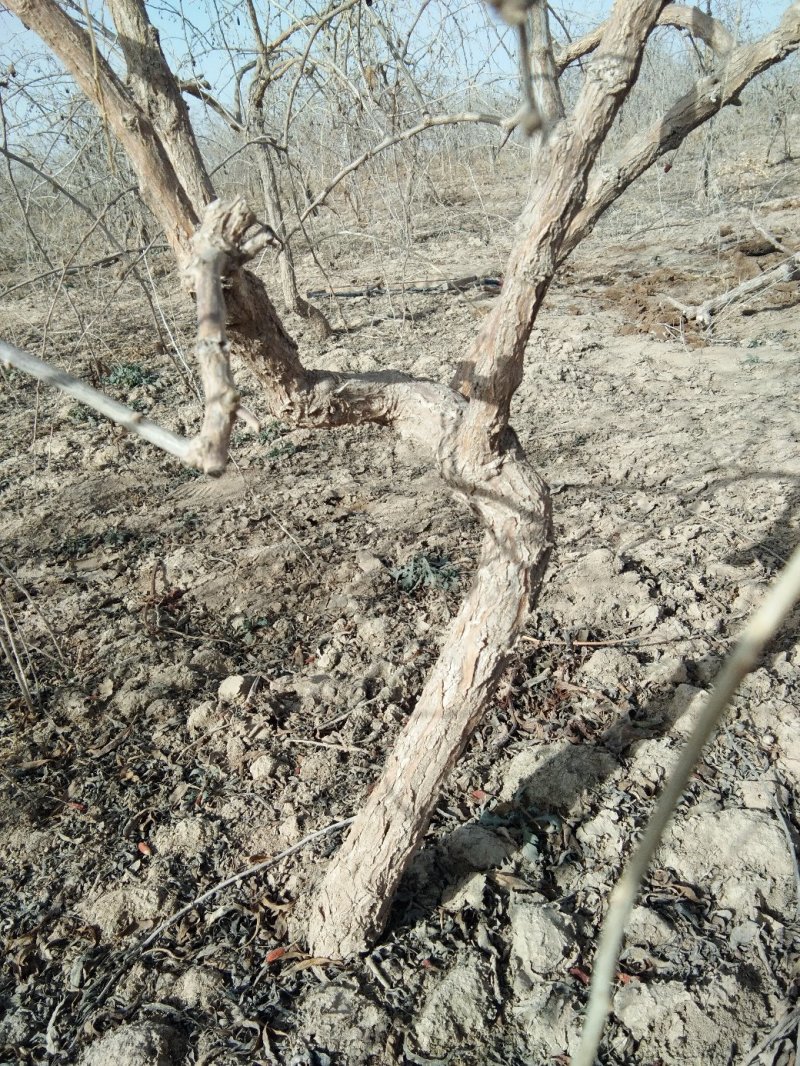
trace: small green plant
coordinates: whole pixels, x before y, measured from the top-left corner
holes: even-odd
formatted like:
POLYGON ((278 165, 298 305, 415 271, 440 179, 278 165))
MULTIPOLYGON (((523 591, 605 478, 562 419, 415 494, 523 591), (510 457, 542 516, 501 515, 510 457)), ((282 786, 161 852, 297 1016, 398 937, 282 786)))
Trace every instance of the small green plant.
POLYGON ((123 363, 115 366, 103 379, 106 384, 131 388, 154 383, 158 377, 157 372, 146 370, 137 364, 129 363, 123 363))
POLYGON ((262 444, 271 443, 288 432, 289 428, 281 422, 274 420, 268 424, 265 428, 260 431, 258 435, 258 441, 262 444))
POLYGON ((201 473, 198 469, 185 466, 181 466, 176 469, 175 476, 176 480, 182 483, 200 477, 201 473))
POLYGON ((405 592, 413 592, 421 588, 438 588, 449 591, 457 585, 460 577, 458 569, 445 557, 422 554, 418 554, 401 566, 390 569, 390 573, 399 588, 405 592))
POLYGON ((114 527, 97 534, 83 533, 66 535, 61 541, 56 550, 57 557, 63 559, 78 559, 86 556, 99 547, 104 547, 113 549, 123 547, 135 539, 135 533, 123 527, 114 527))
POLYGON ((76 559, 87 555, 92 549, 94 545, 94 538, 87 534, 79 534, 65 536, 58 546, 57 551, 58 558, 76 559))
POLYGON ((268 451, 267 456, 270 459, 276 459, 290 456, 297 451, 297 447, 291 442, 287 441, 276 445, 268 451))
POLYGON ((92 409, 82 404, 74 404, 67 413, 67 416, 71 422, 76 424, 99 425, 100 419, 92 409))

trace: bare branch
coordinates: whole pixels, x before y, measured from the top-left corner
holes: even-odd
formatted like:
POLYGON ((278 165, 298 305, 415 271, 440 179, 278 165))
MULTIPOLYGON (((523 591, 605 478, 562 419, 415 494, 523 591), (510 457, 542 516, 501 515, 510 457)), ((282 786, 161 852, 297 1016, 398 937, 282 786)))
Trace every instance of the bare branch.
POLYGON ((310 34, 301 58, 298 72, 289 92, 285 110, 283 137, 284 146, 288 144, 290 127, 295 96, 304 72, 307 60, 316 36, 330 20, 360 3, 362 0, 345 0, 345 1, 321 16, 313 27, 310 34))
MULTIPOLYGON (((677 4, 668 4, 660 14, 657 24, 661 26, 669 26, 684 30, 704 43, 721 57, 727 55, 735 45, 734 38, 723 24, 697 7, 677 4)), ((575 61, 592 53, 598 48, 608 24, 607 20, 579 39, 568 44, 556 58, 557 71, 562 72, 575 61)))
POLYGON ((784 282, 794 281, 800 279, 800 253, 798 253, 773 269, 756 276, 725 292, 709 299, 696 306, 683 305, 671 297, 666 297, 667 301, 680 312, 683 318, 706 328, 710 327, 714 316, 727 307, 774 285, 784 282))
POLYGON ((532 328, 551 281, 569 224, 583 205, 588 178, 602 144, 637 75, 646 41, 664 2, 643 0, 637 4, 617 3, 607 24, 603 40, 590 66, 570 123, 557 124, 538 161, 539 179, 521 223, 524 235, 513 249, 505 271, 503 289, 492 313, 488 315, 459 370, 458 386, 480 402, 471 404, 464 421, 464 431, 483 441, 483 447, 491 449, 502 435, 508 422, 511 400, 522 379, 524 352, 532 328))
POLYGON ((128 81, 133 95, 143 113, 148 115, 198 216, 204 206, 215 197, 192 129, 186 105, 162 51, 157 30, 152 26, 143 0, 108 0, 108 6, 115 24, 127 67, 128 81))
POLYGON ((120 80, 102 56, 94 55, 87 34, 52 0, 7 0, 8 8, 37 34, 70 72, 84 93, 105 117, 127 154, 136 173, 142 197, 164 228, 168 242, 182 264, 186 260, 189 240, 198 221, 195 211, 149 118, 130 98, 120 80))
POLYGON ((560 259, 565 258, 593 227, 608 207, 617 200, 624 190, 665 153, 678 147, 690 133, 727 104, 736 99, 747 84, 759 74, 798 49, 800 45, 800 3, 795 2, 785 12, 778 27, 754 43, 737 48, 720 71, 701 79, 662 116, 646 130, 630 139, 620 152, 600 169, 590 182, 585 204, 571 223, 560 259))
POLYGON ((209 474, 220 474, 228 463, 228 448, 239 401, 231 373, 225 324, 226 310, 222 287, 223 275, 239 268, 242 263, 275 241, 271 232, 262 227, 256 235, 246 240, 245 235, 257 221, 241 198, 228 205, 215 201, 205 209, 202 223, 192 241, 194 255, 185 272, 193 284, 196 297, 198 328, 196 351, 205 397, 204 418, 200 434, 193 442, 185 461, 209 474))
POLYGON ((580 1046, 572 1060, 573 1066, 592 1066, 611 1004, 611 990, 626 925, 644 876, 701 753, 742 680, 756 665, 768 643, 772 640, 800 597, 800 548, 797 548, 785 568, 770 588, 762 605, 749 621, 736 646, 718 675, 710 695, 667 783, 636 850, 612 893, 594 961, 590 995, 580 1046))
MULTIPOLYGON (((115 264, 126 255, 139 255, 145 251, 152 250, 153 246, 150 245, 132 249, 122 249, 88 263, 74 264, 49 270, 19 282, 0 292, 0 299, 3 299, 15 291, 56 275, 64 277, 81 273, 85 271, 115 264)), ((167 247, 163 244, 162 249, 167 247)))
POLYGON ((207 105, 225 121, 230 127, 238 132, 243 132, 244 128, 241 117, 228 110, 224 105, 220 103, 210 91, 210 86, 207 81, 196 78, 178 81, 180 91, 194 97, 207 105))
POLYGON ((187 463, 192 442, 146 419, 142 414, 111 398, 82 381, 44 361, 23 351, 4 341, 0 341, 0 361, 4 366, 18 369, 44 383, 55 387, 125 428, 129 432, 136 434, 182 461, 187 463))
POLYGON ((750 217, 750 222, 754 229, 772 245, 774 249, 788 256, 794 254, 791 249, 776 237, 763 223, 758 220, 753 213, 750 217))
MULTIPOLYGON (((329 183, 306 208, 300 216, 299 223, 302 224, 327 198, 330 193, 343 179, 380 153, 393 146, 410 139, 431 128, 462 123, 482 123, 503 128, 505 121, 502 116, 477 112, 464 112, 462 113, 427 116, 418 124, 399 133, 390 135, 363 153, 340 170, 329 183)), ((299 224, 286 238, 293 236, 300 229, 299 224)))
POLYGON ((532 35, 530 52, 531 72, 538 109, 542 117, 545 127, 550 127, 565 116, 565 111, 558 80, 558 73, 553 56, 553 46, 549 22, 547 0, 535 0, 531 13, 532 35))
POLYGON ((257 221, 240 198, 228 206, 215 201, 205 209, 203 222, 192 242, 194 255, 186 269, 196 293, 198 332, 196 352, 200 367, 205 399, 203 424, 197 437, 191 440, 176 435, 69 374, 4 342, 0 342, 0 358, 5 365, 17 368, 63 391, 190 466, 212 475, 222 474, 227 464, 230 435, 237 413, 239 397, 231 375, 225 326, 226 309, 222 289, 222 275, 239 271, 243 263, 277 240, 271 231, 262 225, 252 237, 245 236, 257 221))

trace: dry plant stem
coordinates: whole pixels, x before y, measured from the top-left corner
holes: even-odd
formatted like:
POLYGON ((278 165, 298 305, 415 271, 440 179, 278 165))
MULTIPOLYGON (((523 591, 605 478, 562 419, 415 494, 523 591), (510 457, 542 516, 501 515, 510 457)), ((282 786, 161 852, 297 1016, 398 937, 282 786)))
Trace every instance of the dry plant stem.
MULTIPOLYGON (((479 123, 492 125, 502 128, 506 122, 501 116, 478 112, 463 112, 432 116, 428 115, 418 124, 399 133, 390 135, 363 153, 338 172, 329 183, 306 208, 300 216, 300 223, 304 222, 327 198, 330 193, 343 179, 380 153, 388 148, 414 137, 427 130, 435 127, 465 123, 479 123)), ((297 233, 300 227, 296 226, 286 239, 297 233)))
POLYGON ((189 459, 192 442, 150 421, 137 412, 114 400, 80 380, 42 360, 25 352, 6 342, 0 341, 0 361, 4 366, 18 369, 44 383, 57 388, 133 433, 139 435, 162 450, 186 463, 189 459))
POLYGON ((753 215, 750 215, 750 222, 754 229, 770 243, 778 251, 785 255, 789 256, 793 254, 792 250, 784 244, 753 215))
MULTIPOLYGON (((309 834, 293 845, 268 859, 246 868, 226 879, 214 885, 181 908, 153 930, 144 940, 127 952, 120 964, 104 982, 97 992, 90 996, 90 1010, 98 1009, 118 982, 120 977, 141 954, 187 914, 209 900, 226 888, 256 874, 266 871, 285 859, 297 853, 314 841, 346 827, 354 819, 348 818, 329 825, 309 834)), ((84 999, 89 998, 89 993, 93 990, 85 990, 84 999)), ((81 1021, 89 1011, 84 1011, 81 1021)))
POLYGON ((186 271, 195 289, 198 321, 197 355, 205 397, 204 418, 200 434, 192 441, 174 434, 70 375, 4 342, 0 342, 0 360, 60 389, 192 467, 212 475, 222 474, 227 464, 230 437, 237 414, 239 396, 235 389, 230 368, 225 327, 226 308, 222 288, 222 277, 232 263, 236 266, 263 248, 271 238, 263 231, 247 241, 244 236, 256 220, 240 198, 227 206, 215 201, 205 209, 203 222, 192 242, 194 255, 186 271))
POLYGON ((36 602, 25 587, 18 580, 13 572, 0 560, 0 570, 26 599, 29 605, 36 614, 52 642, 55 649, 58 660, 62 667, 69 671, 70 667, 62 651, 61 646, 52 628, 36 602))
POLYGON ((310 833, 295 844, 276 855, 242 870, 208 889, 176 912, 147 936, 137 948, 137 953, 144 951, 161 936, 164 932, 192 910, 201 905, 224 889, 246 878, 265 871, 284 859, 300 851, 310 843, 322 837, 344 828, 353 822, 353 818, 347 818, 310 833))
POLYGON ((667 301, 678 310, 687 321, 692 321, 705 328, 710 327, 714 316, 727 307, 746 298, 782 282, 791 282, 800 278, 800 252, 773 269, 772 269, 696 306, 683 305, 671 297, 666 297, 667 301))
POLYGON ((553 45, 550 31, 547 0, 535 0, 531 10, 531 23, 532 27, 530 57, 533 86, 538 109, 547 128, 566 116, 558 79, 558 73, 553 56, 553 45))
POLYGON ((7 608, 4 598, 0 593, 0 618, 5 629, 5 636, 0 631, 0 648, 3 652, 16 681, 29 712, 35 714, 34 705, 26 674, 16 642, 11 623, 10 613, 7 608))
POLYGON ((765 1061, 761 1056, 772 1045, 790 1034, 800 1023, 800 1007, 796 1007, 786 1012, 775 1024, 772 1029, 742 1062, 740 1066, 757 1066, 765 1061))
POLYGON ((743 678, 754 668, 768 643, 772 640, 800 597, 800 547, 795 550, 786 567, 773 583, 762 605, 751 618, 718 676, 707 701, 656 806, 638 846, 612 893, 595 958, 585 1022, 578 1051, 572 1060, 572 1066, 592 1066, 611 1005, 611 990, 625 928, 642 880, 702 751, 743 678))
POLYGON ((474 341, 454 383, 473 399, 463 425, 464 433, 473 437, 472 448, 492 448, 507 424, 511 400, 522 379, 523 356, 535 320, 553 277, 570 224, 583 205, 589 174, 618 111, 637 76, 647 38, 664 2, 644 0, 636 5, 617 3, 606 25, 604 38, 590 65, 570 122, 557 125, 536 164, 541 176, 531 193, 531 203, 519 223, 523 235, 517 242, 506 265, 502 292, 474 341))

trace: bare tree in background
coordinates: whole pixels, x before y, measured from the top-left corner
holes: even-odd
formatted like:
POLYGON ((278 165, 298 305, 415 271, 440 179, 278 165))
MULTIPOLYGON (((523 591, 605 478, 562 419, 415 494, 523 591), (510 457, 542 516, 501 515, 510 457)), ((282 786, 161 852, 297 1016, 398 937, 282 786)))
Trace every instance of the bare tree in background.
POLYGON ((106 61, 85 28, 53 0, 6 0, 8 7, 45 42, 90 99, 129 160, 145 202, 162 227, 177 264, 202 302, 207 328, 197 344, 207 363, 206 447, 187 449, 183 458, 204 470, 219 471, 237 399, 225 367, 226 346, 258 375, 269 413, 293 425, 322 428, 371 422, 393 428, 427 451, 446 488, 476 515, 485 530, 479 568, 418 701, 380 777, 322 879, 308 919, 307 940, 313 955, 344 956, 366 949, 381 933, 396 886, 426 830, 441 786, 481 718, 506 661, 538 595, 551 546, 550 502, 546 485, 527 460, 509 422, 511 402, 522 379, 529 336, 558 267, 622 193, 661 156, 738 97, 750 80, 797 49, 800 42, 800 2, 789 4, 776 28, 752 43, 736 44, 730 32, 705 11, 660 0, 618 0, 605 24, 554 55, 544 3, 506 0, 494 5, 514 26, 526 19, 530 56, 530 97, 520 111, 540 139, 532 193, 505 271, 502 293, 477 334, 450 388, 395 372, 361 375, 306 369, 261 281, 242 264, 260 242, 249 236, 252 217, 239 205, 206 207, 215 195, 175 76, 169 67, 142 0, 109 0, 128 69, 125 82, 106 61), (615 119, 637 79, 650 33, 660 23, 690 33, 716 54, 713 72, 701 78, 658 119, 596 165, 615 119), (577 61, 584 65, 580 86, 566 115, 559 75, 577 61), (220 271, 226 273, 225 323, 222 319, 220 271))

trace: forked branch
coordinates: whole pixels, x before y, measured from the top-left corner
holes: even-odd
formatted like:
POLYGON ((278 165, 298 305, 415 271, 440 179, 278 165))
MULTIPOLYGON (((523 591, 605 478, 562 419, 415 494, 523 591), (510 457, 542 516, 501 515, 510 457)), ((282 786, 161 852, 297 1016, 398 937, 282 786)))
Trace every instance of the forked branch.
POLYGON ((800 252, 776 267, 744 282, 730 290, 708 299, 697 306, 685 305, 670 297, 665 297, 668 302, 679 311, 686 321, 693 322, 704 328, 710 328, 714 317, 728 306, 742 301, 779 283, 800 280, 800 252))
POLYGON ((572 220, 561 256, 562 261, 584 239, 607 209, 660 157, 679 146, 689 134, 738 97, 747 84, 758 75, 796 51, 800 45, 800 2, 794 1, 784 13, 778 26, 755 42, 735 48, 720 71, 710 76, 702 78, 663 115, 647 129, 631 138, 619 153, 602 166, 593 176, 587 191, 585 204, 572 220))
MULTIPOLYGON (((658 25, 674 27, 686 31, 709 47, 720 57, 725 56, 734 46, 734 39, 723 23, 694 6, 675 4, 668 4, 661 13, 658 19, 658 25)), ((580 38, 569 43, 559 54, 555 62, 560 73, 576 61, 589 55, 598 48, 608 24, 604 22, 580 38)))
POLYGON ((257 221, 240 198, 227 206, 215 201, 206 208, 203 222, 192 241, 193 255, 186 272, 196 292, 198 331, 196 350, 205 397, 204 416, 200 433, 192 439, 175 434, 75 377, 7 343, 0 341, 0 361, 57 388, 133 433, 142 437, 187 465, 211 475, 221 474, 227 465, 230 436, 237 413, 239 399, 231 374, 225 325, 226 313, 222 287, 222 276, 240 269, 243 263, 275 241, 272 232, 262 225, 249 239, 245 236, 257 221))

